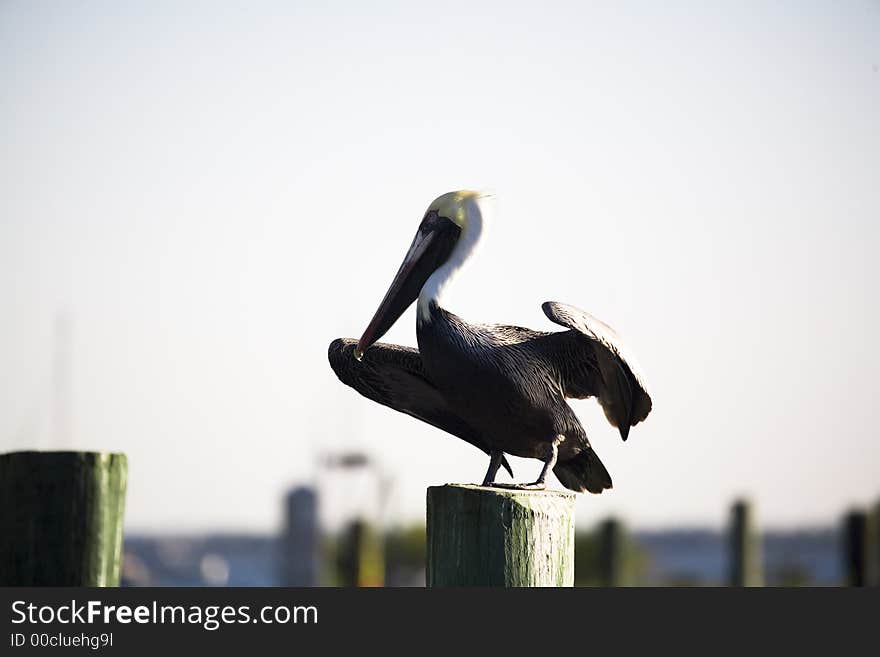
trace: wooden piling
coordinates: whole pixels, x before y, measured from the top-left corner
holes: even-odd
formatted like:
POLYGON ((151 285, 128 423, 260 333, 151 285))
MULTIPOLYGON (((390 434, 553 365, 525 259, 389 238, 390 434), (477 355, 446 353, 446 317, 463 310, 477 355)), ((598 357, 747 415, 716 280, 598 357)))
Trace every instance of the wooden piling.
POLYGON ((757 587, 763 585, 763 568, 759 533, 756 531, 754 513, 751 503, 745 500, 737 500, 732 507, 729 541, 730 550, 729 585, 743 587, 757 587))
POLYGON ((282 551, 280 557, 282 586, 294 586, 313 587, 318 585, 320 568, 320 542, 317 491, 308 487, 297 487, 287 495, 285 507, 285 526, 280 544, 282 551))
POLYGON ((872 567, 869 580, 870 585, 876 587, 880 587, 880 500, 878 500, 871 509, 869 522, 870 526, 870 542, 869 546, 870 550, 869 558, 871 559, 872 567))
POLYGON ((517 587, 524 586, 574 586, 574 494, 560 491, 530 491, 451 484, 427 488, 427 557, 426 578, 428 587, 473 586, 517 587))
POLYGON ((384 554, 381 534, 376 528, 362 520, 355 520, 346 528, 341 538, 337 563, 339 585, 347 587, 381 587, 384 583, 384 554))
POLYGON ((37 452, 29 451, 0 454, 0 586, 119 586, 122 545, 122 528, 127 470, 126 456, 122 454, 83 452, 37 452))
POLYGON ((870 548, 868 515, 862 510, 852 510, 845 515, 843 523, 843 550, 845 581, 846 586, 860 587, 867 586, 869 579, 870 548))
POLYGON ((624 533, 621 523, 612 517, 603 522, 599 528, 599 568, 600 584, 604 586, 615 587, 623 586, 625 582, 625 544, 624 533))

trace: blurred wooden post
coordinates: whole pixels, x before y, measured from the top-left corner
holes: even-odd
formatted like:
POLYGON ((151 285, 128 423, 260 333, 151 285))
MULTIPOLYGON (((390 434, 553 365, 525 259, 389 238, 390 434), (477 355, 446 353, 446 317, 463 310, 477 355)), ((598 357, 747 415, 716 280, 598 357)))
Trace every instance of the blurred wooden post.
POLYGON ((739 500, 734 503, 731 511, 730 542, 730 565, 729 586, 754 587, 763 586, 763 572, 759 533, 756 531, 754 514, 751 503, 745 500, 739 500))
POLYGON ((313 587, 319 584, 320 544, 318 521, 318 498, 315 490, 307 487, 297 487, 290 492, 286 499, 285 527, 281 543, 282 554, 280 559, 281 567, 281 580, 283 586, 294 586, 313 587))
POLYGON ((84 452, 14 452, 0 455, 0 586, 118 586, 121 566, 122 530, 127 471, 127 460, 124 454, 84 452))
POLYGON ((624 551, 624 538, 622 525, 617 519, 609 518, 601 524, 599 531, 599 550, 600 586, 620 587, 624 585, 625 556, 624 551))
POLYGON ((868 584, 869 544, 869 531, 867 514, 863 511, 853 510, 846 514, 843 524, 843 553, 846 583, 847 586, 862 587, 868 584))
POLYGON ((871 537, 871 556, 873 559, 873 566, 870 581, 870 586, 880 587, 880 500, 874 506, 872 510, 870 519, 871 537))
POLYGON ((381 535, 376 529, 362 520, 357 520, 352 522, 344 532, 338 558, 339 584, 346 587, 381 587, 384 583, 384 558, 381 535))
POLYGON ((426 577, 428 587, 473 586, 517 587, 524 586, 574 586, 574 494, 560 491, 530 491, 451 484, 427 488, 427 552, 426 577))

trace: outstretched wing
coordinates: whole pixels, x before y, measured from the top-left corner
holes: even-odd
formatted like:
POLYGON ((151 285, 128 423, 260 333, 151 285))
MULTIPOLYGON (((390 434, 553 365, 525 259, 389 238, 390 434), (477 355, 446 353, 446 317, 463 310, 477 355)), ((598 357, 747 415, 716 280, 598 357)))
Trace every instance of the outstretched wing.
POLYGON ((545 302, 542 306, 542 311, 552 321, 572 330, 554 335, 556 348, 560 350, 555 359, 562 374, 565 396, 573 398, 597 397, 609 422, 619 429, 622 438, 626 440, 630 428, 645 419, 651 410, 652 402, 645 381, 634 358, 613 329, 589 314, 572 306, 555 302, 545 302))
MULTIPOLYGON (((440 392, 431 384, 424 371, 420 355, 416 349, 390 344, 376 343, 365 352, 361 361, 354 358, 355 340, 339 338, 333 341, 328 348, 328 357, 332 368, 341 381, 369 399, 395 410, 409 415, 456 436, 489 454, 489 448, 481 435, 450 409, 440 392)), ((502 458, 502 464, 513 477, 512 470, 506 458, 502 458)))

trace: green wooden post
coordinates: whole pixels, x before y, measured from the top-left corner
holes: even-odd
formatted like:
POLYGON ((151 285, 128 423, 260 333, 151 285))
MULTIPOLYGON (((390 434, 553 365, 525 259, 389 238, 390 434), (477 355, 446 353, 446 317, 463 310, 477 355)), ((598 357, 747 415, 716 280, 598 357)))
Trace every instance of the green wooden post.
POLYGON ((426 577, 428 587, 463 586, 487 586, 508 587, 531 586, 574 586, 574 494, 560 491, 527 491, 452 484, 429 487, 427 493, 427 558, 426 577))
POLYGON ((853 510, 846 514, 843 524, 843 551, 846 586, 861 587, 868 585, 869 569, 869 529, 868 516, 864 511, 853 510))
POLYGON ((347 528, 343 534, 339 551, 338 565, 339 575, 339 585, 348 587, 381 587, 384 583, 384 557, 381 533, 363 520, 355 520, 347 528))
POLYGON ((755 527, 755 521, 753 509, 751 503, 745 500, 739 500, 734 503, 731 513, 730 539, 730 567, 729 582, 730 586, 755 587, 763 585, 763 569, 760 545, 760 537, 755 527))
POLYGON ((119 586, 122 545, 122 527, 127 470, 126 456, 122 454, 83 452, 27 452, 0 454, 0 586, 119 586))
POLYGON ((624 532, 621 524, 618 520, 611 518, 603 522, 599 529, 599 551, 600 585, 617 587, 625 585, 625 547, 624 532))

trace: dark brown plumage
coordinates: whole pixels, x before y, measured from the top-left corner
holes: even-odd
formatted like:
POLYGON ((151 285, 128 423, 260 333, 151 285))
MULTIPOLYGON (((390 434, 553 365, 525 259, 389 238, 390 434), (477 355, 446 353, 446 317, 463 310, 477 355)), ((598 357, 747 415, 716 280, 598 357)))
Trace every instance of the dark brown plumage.
POLYGON ((612 486, 611 479, 592 447, 582 426, 564 398, 597 397, 612 425, 626 438, 630 427, 645 419, 652 403, 636 365, 624 359, 625 348, 611 329, 588 314, 571 306, 548 302, 542 307, 550 319, 571 329, 558 333, 541 332, 515 326, 470 324, 432 303, 430 318, 417 322, 418 349, 375 343, 358 363, 354 358, 355 340, 336 340, 330 345, 329 360, 339 379, 370 399, 422 420, 469 442, 487 453, 498 451, 524 457, 545 458, 548 446, 561 435, 554 472, 566 488, 599 492, 612 486))
POLYGON ((613 329, 573 306, 550 302, 542 306, 548 318, 569 330, 552 334, 513 326, 470 324, 439 305, 445 287, 478 245, 488 213, 485 195, 467 190, 440 195, 428 208, 409 249, 386 294, 359 341, 337 340, 330 345, 329 360, 340 380, 374 401, 422 420, 459 437, 491 455, 483 485, 492 485, 499 466, 511 471, 504 454, 541 459, 545 465, 535 482, 525 487, 542 488, 551 468, 566 488, 597 493, 612 486, 610 476, 592 448, 583 427, 564 399, 597 397, 608 419, 626 440, 631 427, 643 420, 651 410, 651 401, 642 375, 613 329), (419 350, 376 343, 418 297, 417 332, 419 350))

